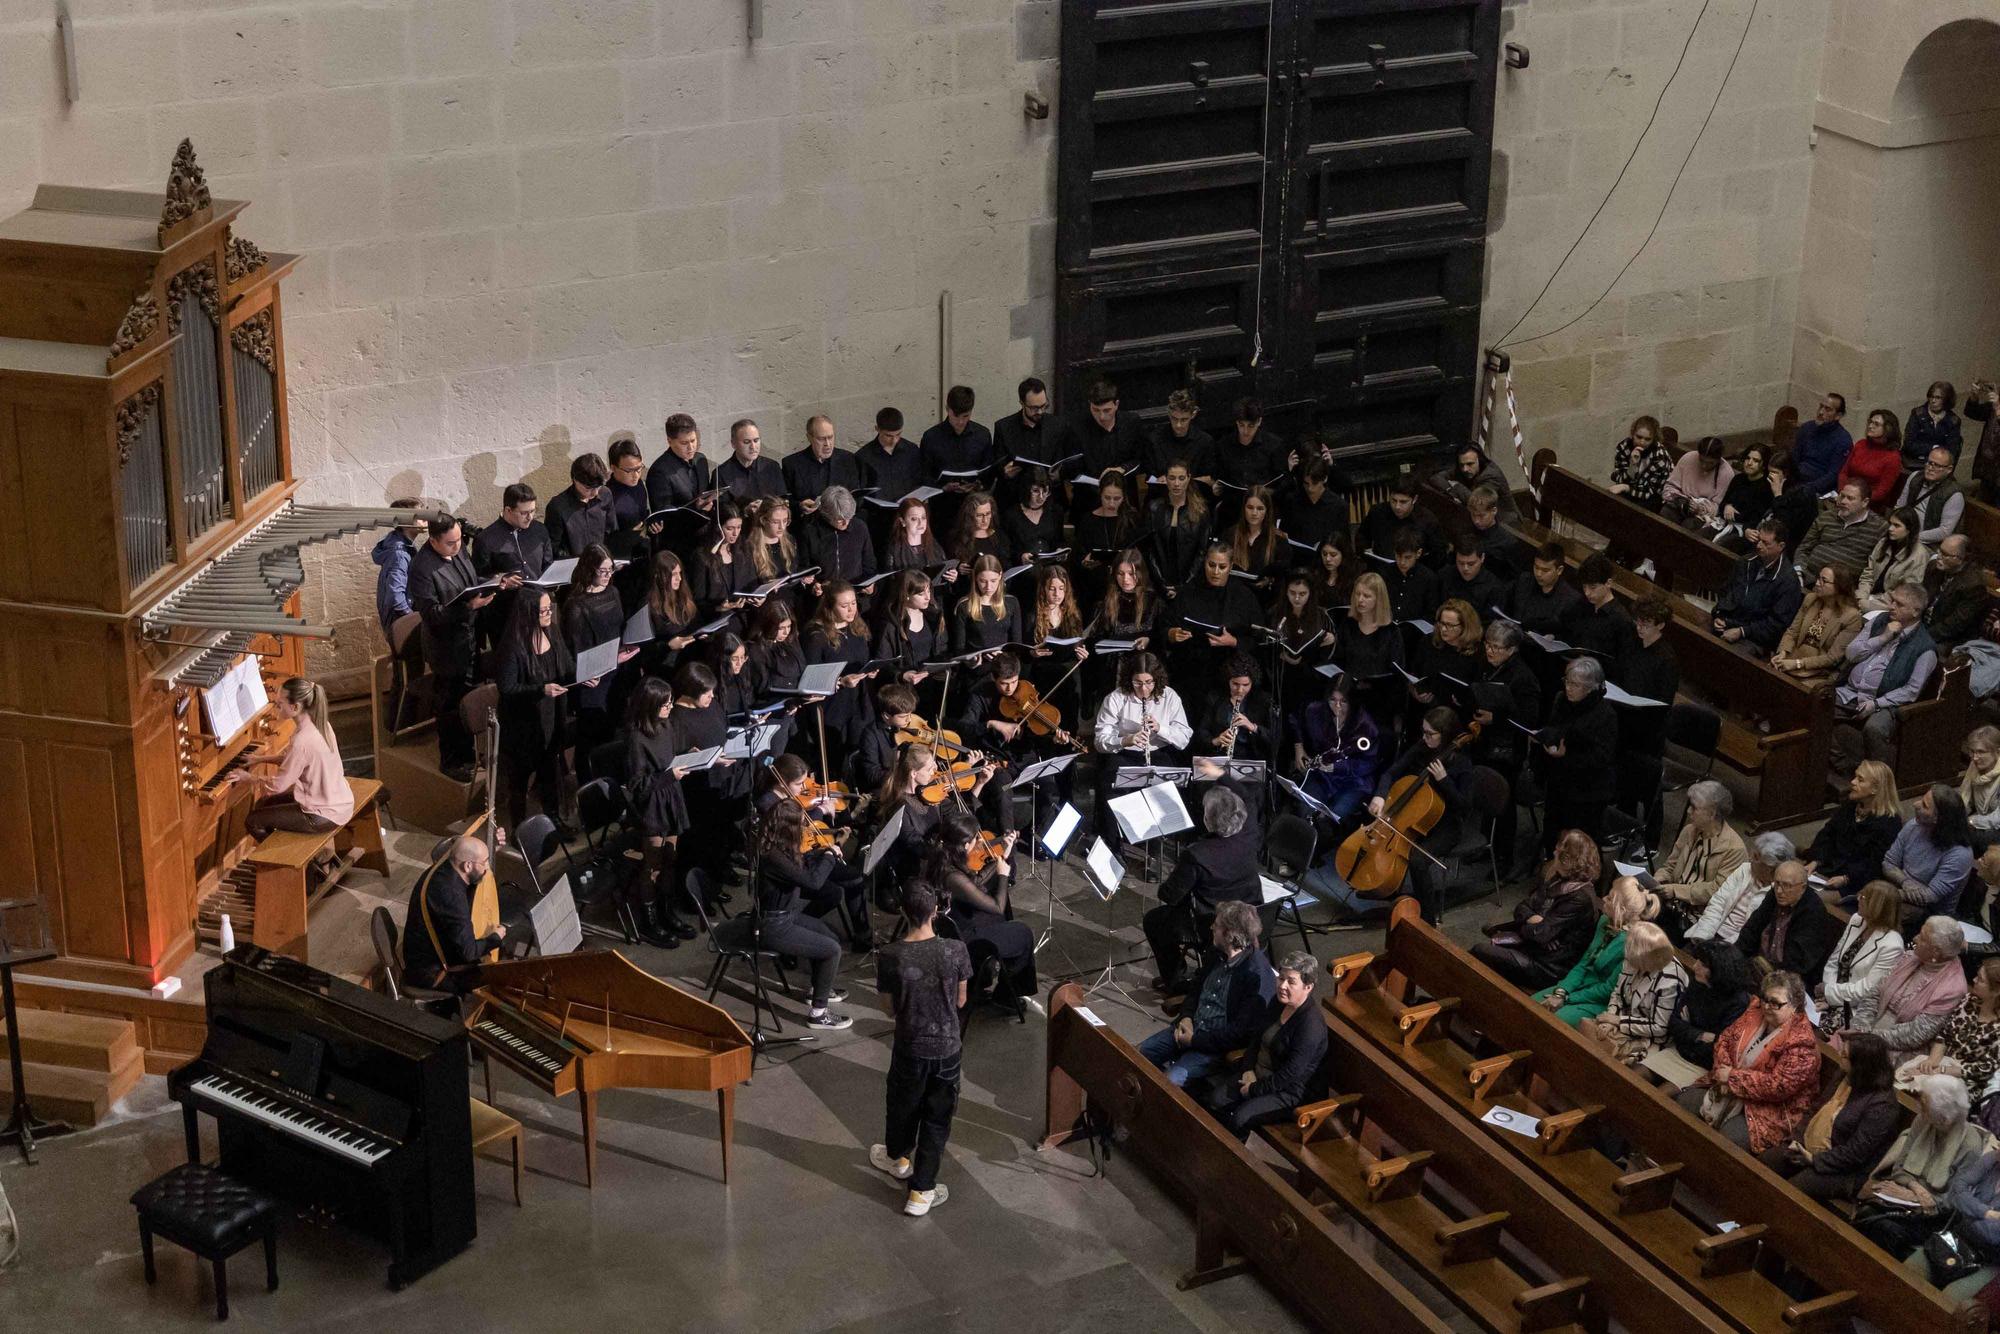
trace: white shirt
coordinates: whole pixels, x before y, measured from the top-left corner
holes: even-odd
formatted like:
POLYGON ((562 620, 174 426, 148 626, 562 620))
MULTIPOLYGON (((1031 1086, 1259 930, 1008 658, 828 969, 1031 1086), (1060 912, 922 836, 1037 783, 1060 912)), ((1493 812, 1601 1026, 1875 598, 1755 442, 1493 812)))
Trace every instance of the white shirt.
POLYGON ((1192 729, 1179 696, 1170 686, 1155 699, 1141 701, 1123 690, 1114 690, 1101 703, 1095 723, 1095 743, 1098 751, 1109 754, 1136 748, 1130 745, 1130 739, 1140 730, 1143 718, 1149 716, 1154 720, 1157 743, 1185 749, 1192 737, 1192 729))
POLYGON ((1768 895, 1769 886, 1756 884, 1752 878, 1750 864, 1746 861, 1725 878, 1708 901, 1700 918, 1686 933, 1688 939, 1711 939, 1724 943, 1735 943, 1748 918, 1768 895))

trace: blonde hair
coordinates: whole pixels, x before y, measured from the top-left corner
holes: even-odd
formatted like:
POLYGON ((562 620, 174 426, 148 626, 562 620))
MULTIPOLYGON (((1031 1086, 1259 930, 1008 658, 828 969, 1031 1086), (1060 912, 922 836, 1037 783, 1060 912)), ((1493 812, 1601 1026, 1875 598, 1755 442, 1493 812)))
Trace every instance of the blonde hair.
POLYGON ((1624 960, 1635 972, 1648 974, 1657 973, 1665 967, 1674 954, 1673 946, 1663 929, 1650 922, 1643 921, 1632 924, 1627 930, 1623 955, 1624 960))
POLYGON ((1445 600, 1438 608, 1432 636, 1432 643, 1438 647, 1453 647, 1446 644, 1443 638, 1442 613, 1451 610, 1459 616, 1461 623, 1461 639, 1477 646, 1483 639, 1484 627, 1478 612, 1466 599, 1453 597, 1445 600))
POLYGON ((1615 880, 1604 898, 1604 912, 1614 930, 1625 931, 1636 924, 1650 921, 1658 915, 1660 904, 1658 897, 1642 888, 1636 878, 1620 877, 1615 880))
POLYGON ((960 605, 965 617, 976 623, 982 621, 985 608, 998 608, 1003 614, 1007 598, 1003 566, 997 557, 989 554, 977 557, 971 564, 968 574, 965 595, 960 605), (978 575, 988 571, 1002 575, 1001 581, 996 585, 995 602, 982 602, 978 589, 978 575))
POLYGON ((1857 772, 1865 774, 1874 786, 1875 794, 1871 801, 1857 807, 1857 815, 1864 817, 1887 815, 1901 816, 1901 810, 1895 775, 1888 765, 1880 761, 1868 760, 1857 766, 1857 772))
POLYGON ((780 534, 775 544, 761 540, 764 518, 781 510, 790 515, 790 501, 784 497, 766 497, 751 503, 745 516, 749 529, 744 535, 753 567, 761 580, 770 580, 790 571, 796 564, 796 550, 788 528, 780 534), (784 565, 782 571, 770 557, 770 548, 773 544, 777 547, 784 565))
POLYGON ((1371 570, 1357 577, 1350 591, 1349 619, 1360 625, 1365 632, 1372 632, 1393 623, 1393 614, 1385 581, 1371 570), (1365 590, 1372 595, 1374 606, 1370 619, 1363 620, 1353 602, 1353 596, 1365 590))

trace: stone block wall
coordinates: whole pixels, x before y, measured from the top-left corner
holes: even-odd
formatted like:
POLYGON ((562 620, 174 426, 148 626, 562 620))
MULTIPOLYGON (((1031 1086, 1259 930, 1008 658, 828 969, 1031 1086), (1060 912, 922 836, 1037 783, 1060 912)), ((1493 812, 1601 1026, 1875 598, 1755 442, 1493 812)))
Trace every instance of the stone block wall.
MULTIPOLYGON (((1023 118, 1022 93, 1055 94, 1056 3, 1042 0, 762 0, 764 36, 749 42, 747 0, 73 0, 82 98, 66 105, 51 0, 0 0, 0 214, 24 207, 38 181, 160 189, 176 142, 191 136, 217 195, 253 201, 241 230, 266 248, 306 255, 286 294, 294 456, 310 500, 365 503, 422 491, 488 519, 503 485, 526 476, 548 497, 565 485, 569 457, 629 428, 652 450, 669 411, 692 411, 717 454, 729 419, 756 416, 774 453, 796 448, 809 412, 830 411, 845 439, 866 438, 877 406, 896 403, 919 431, 939 416, 939 292, 954 292, 955 376, 976 387, 983 416, 1012 410, 1012 385, 1050 355, 1054 122, 1023 118)), ((369 576, 358 542, 317 553, 308 610, 344 632, 325 669, 354 669, 376 647, 365 604, 337 587, 369 576)))

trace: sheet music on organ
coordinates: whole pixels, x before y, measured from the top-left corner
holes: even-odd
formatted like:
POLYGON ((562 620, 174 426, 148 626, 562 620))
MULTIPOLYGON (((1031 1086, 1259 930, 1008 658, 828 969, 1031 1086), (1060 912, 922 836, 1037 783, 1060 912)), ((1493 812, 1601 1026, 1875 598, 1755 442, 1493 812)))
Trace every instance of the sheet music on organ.
POLYGON ((203 689, 202 696, 211 731, 219 745, 227 743, 264 708, 268 701, 259 666, 260 659, 251 654, 230 668, 214 686, 203 689))

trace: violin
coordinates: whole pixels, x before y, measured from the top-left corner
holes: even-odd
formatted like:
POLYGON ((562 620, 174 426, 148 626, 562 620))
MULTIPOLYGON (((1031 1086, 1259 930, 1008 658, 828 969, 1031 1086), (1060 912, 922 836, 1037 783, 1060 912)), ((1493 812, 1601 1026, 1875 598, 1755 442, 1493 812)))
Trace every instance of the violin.
POLYGON ((809 821, 801 835, 800 855, 818 851, 834 852, 837 847, 835 834, 830 824, 823 820, 814 819, 809 821))
POLYGON ((999 700, 999 711, 1003 719, 1021 724, 1033 735, 1054 737, 1073 747, 1080 753, 1087 749, 1082 742, 1062 730, 1060 709, 1043 698, 1032 683, 1024 679, 1019 681, 1012 695, 1002 696, 999 700))
POLYGON ((1008 853, 1007 840, 989 831, 981 830, 966 853, 966 865, 969 872, 975 876, 983 874, 989 865, 1006 860, 1008 853))
POLYGON ((940 769, 940 778, 918 789, 918 795, 929 805, 939 805, 951 798, 953 792, 970 792, 995 766, 990 762, 975 763, 955 762, 946 769, 940 769))
POLYGON ((922 744, 931 747, 941 760, 978 754, 964 745, 962 737, 951 729, 940 729, 920 720, 910 726, 896 729, 893 735, 896 745, 922 744))
MULTIPOLYGON (((1445 802, 1423 770, 1395 780, 1387 796, 1382 813, 1351 834, 1337 849, 1334 868, 1358 895, 1369 897, 1390 897, 1400 891, 1407 875, 1410 847, 1434 829, 1445 812, 1445 802)), ((1476 722, 1437 754, 1440 760, 1478 738, 1482 725, 1476 722)))
POLYGON ((794 799, 801 807, 810 810, 824 800, 830 802, 832 811, 837 814, 846 812, 855 800, 853 791, 847 784, 840 782, 823 783, 808 776, 803 782, 794 799))

